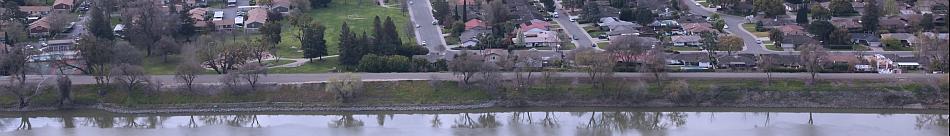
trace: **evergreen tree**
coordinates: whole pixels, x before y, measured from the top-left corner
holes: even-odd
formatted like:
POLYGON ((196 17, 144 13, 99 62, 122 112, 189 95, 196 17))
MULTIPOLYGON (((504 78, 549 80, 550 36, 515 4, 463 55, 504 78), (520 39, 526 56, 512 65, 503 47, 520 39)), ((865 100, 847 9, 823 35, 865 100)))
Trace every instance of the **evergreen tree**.
POLYGON ((96 37, 104 39, 108 39, 110 40, 114 38, 113 32, 110 24, 111 22, 110 16, 106 12, 103 7, 93 6, 89 12, 91 17, 87 25, 90 33, 96 37))
POLYGON ((344 22, 341 28, 339 41, 340 63, 344 65, 353 66, 358 64, 363 54, 361 53, 363 49, 360 45, 356 43, 358 38, 355 33, 351 31, 346 22, 344 22))
POLYGON ((619 19, 624 21, 637 22, 637 17, 634 13, 634 11, 628 8, 622 8, 619 14, 619 19))
POLYGON ((386 36, 387 42, 384 47, 383 46, 384 51, 383 55, 395 55, 397 49, 402 43, 401 39, 400 39, 398 34, 399 34, 393 20, 389 17, 387 17, 384 24, 384 36, 386 36))
POLYGON ((921 31, 930 31, 934 29, 934 19, 932 14, 924 14, 921 20, 919 27, 924 30, 921 31))
POLYGON ((318 24, 313 24, 300 28, 304 30, 303 31, 303 35, 301 41, 301 47, 304 52, 304 58, 312 59, 321 57, 329 55, 326 48, 326 42, 324 39, 324 33, 326 28, 322 25, 318 24))
POLYGON ((809 23, 808 12, 805 12, 808 10, 803 10, 805 9, 801 10, 800 10, 797 12, 796 21, 798 24, 807 24, 809 23))
POLYGON ((870 32, 872 33, 878 31, 879 19, 881 15, 880 10, 880 8, 877 3, 876 0, 868 0, 866 5, 864 9, 865 10, 863 15, 861 19, 861 22, 865 30, 865 31, 870 32))

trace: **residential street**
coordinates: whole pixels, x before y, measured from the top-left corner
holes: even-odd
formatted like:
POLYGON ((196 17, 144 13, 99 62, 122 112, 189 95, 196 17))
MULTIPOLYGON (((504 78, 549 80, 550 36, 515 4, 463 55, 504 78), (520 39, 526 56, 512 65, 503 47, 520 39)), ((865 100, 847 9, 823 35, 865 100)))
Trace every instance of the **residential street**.
MULTIPOLYGON (((860 73, 822 73, 817 75, 821 79, 838 80, 879 80, 883 79, 900 80, 907 80, 911 79, 920 80, 928 80, 935 77, 946 77, 946 74, 926 74, 916 73, 894 74, 860 73)), ((357 73, 365 81, 385 81, 408 80, 457 80, 456 76, 451 73, 357 73)), ((335 76, 343 75, 343 73, 324 73, 320 74, 274 74, 263 76, 260 83, 277 84, 309 83, 324 82, 335 76)), ((746 79, 761 80, 767 77, 765 73, 667 73, 666 75, 671 78, 708 79, 746 79)), ((32 75, 28 77, 29 82, 51 85, 55 82, 55 75, 32 75)), ((809 73, 772 73, 773 79, 806 79, 810 78, 809 73)), ((201 75, 196 79, 195 83, 206 84, 219 84, 222 75, 201 75)), ((615 73, 614 77, 653 79, 652 73, 615 73)), ((94 78, 90 76, 70 76, 72 80, 73 84, 95 84, 94 78)), ((151 78, 167 85, 180 83, 174 80, 174 75, 156 75, 151 78)), ((589 76, 585 73, 562 72, 557 74, 556 77, 569 78, 586 78, 589 76)), ((0 84, 8 84, 10 80, 9 77, 0 77, 0 84)), ((503 73, 503 78, 510 79, 515 77, 513 73, 503 73)), ((535 78, 540 77, 540 72, 533 73, 535 78)))
POLYGON ((448 48, 446 47, 446 43, 442 35, 441 26, 432 24, 435 19, 433 16, 431 5, 429 0, 410 0, 413 4, 408 6, 410 18, 414 25, 418 26, 415 30, 416 43, 422 45, 422 43, 426 43, 425 47, 429 49, 430 54, 441 55, 452 55, 447 53, 448 48))
MULTIPOLYGON (((756 54, 797 54, 797 51, 775 51, 769 50, 762 45, 756 44, 756 37, 751 33, 743 28, 742 24, 748 22, 745 17, 738 16, 720 13, 720 16, 724 19, 727 24, 729 28, 727 31, 743 39, 745 44, 746 45, 741 53, 756 54)), ((706 16, 710 16, 717 12, 712 9, 705 8, 698 6, 694 0, 681 0, 690 8, 689 12, 698 15, 706 16)), ((908 55, 914 55, 914 53, 910 51, 866 51, 862 52, 856 51, 830 51, 831 53, 840 54, 885 54, 908 55)), ((701 53, 699 52, 682 52, 685 53, 701 53)))

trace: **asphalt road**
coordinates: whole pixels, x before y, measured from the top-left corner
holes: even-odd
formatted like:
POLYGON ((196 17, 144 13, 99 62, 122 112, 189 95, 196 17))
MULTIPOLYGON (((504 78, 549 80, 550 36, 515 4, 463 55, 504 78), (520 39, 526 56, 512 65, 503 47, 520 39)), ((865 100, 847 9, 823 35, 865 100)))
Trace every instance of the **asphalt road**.
POLYGON ((594 44, 590 35, 585 31, 575 22, 571 22, 570 18, 570 14, 561 8, 559 8, 555 11, 559 14, 559 17, 553 19, 562 27, 560 28, 564 29, 568 35, 577 40, 573 40, 574 43, 577 49, 594 47, 594 44))
MULTIPOLYGON (((894 74, 858 73, 819 73, 818 78, 824 80, 931 80, 937 77, 947 77, 947 74, 926 74, 916 73, 894 74)), ((361 77, 365 81, 391 81, 414 80, 457 80, 456 76, 451 73, 354 73, 361 77)), ((342 73, 325 73, 321 74, 274 74, 263 76, 260 83, 269 84, 317 83, 326 81, 332 77, 343 75, 342 73)), ((763 73, 666 73, 667 77, 675 79, 747 79, 760 80, 768 77, 763 73)), ((32 75, 28 77, 28 82, 49 85, 55 84, 55 75, 32 75)), ((773 79, 809 79, 810 75, 807 73, 772 73, 773 79)), ((222 75, 201 75, 196 79, 195 83, 202 84, 218 84, 222 75)), ((630 78, 639 78, 652 79, 653 75, 650 73, 614 73, 615 77, 630 78)), ((150 77, 154 81, 159 81, 167 85, 172 84, 180 84, 175 80, 173 75, 158 75, 150 77)), ((94 78, 90 76, 70 76, 72 80, 73 84, 95 84, 94 78)), ((583 73, 578 73, 565 72, 557 73, 554 77, 567 78, 587 78, 587 74, 583 73)), ((515 78, 513 73, 502 73, 502 78, 509 79, 515 78)), ((0 84, 10 84, 9 77, 0 77, 0 84)), ((540 77, 541 73, 535 72, 533 77, 540 77)))
POLYGON ((435 21, 432 11, 431 4, 429 0, 409 0, 413 3, 407 7, 408 8, 411 20, 414 25, 416 38, 418 44, 426 43, 426 48, 429 49, 430 54, 446 55, 447 50, 446 43, 442 34, 441 25, 433 25, 432 21, 435 21))

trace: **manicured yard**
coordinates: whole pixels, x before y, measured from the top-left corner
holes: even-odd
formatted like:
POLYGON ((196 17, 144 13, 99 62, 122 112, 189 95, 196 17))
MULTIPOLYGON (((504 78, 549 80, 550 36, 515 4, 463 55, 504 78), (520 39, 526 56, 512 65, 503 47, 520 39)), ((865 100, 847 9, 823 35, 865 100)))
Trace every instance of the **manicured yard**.
POLYGON ((742 23, 742 27, 746 30, 750 32, 757 37, 769 37, 769 32, 760 32, 756 31, 755 26, 755 24, 747 23, 743 24, 742 23))
MULTIPOLYGON (((387 17, 391 17, 404 43, 415 44, 409 33, 404 32, 408 22, 408 14, 399 10, 396 5, 390 8, 381 7, 375 4, 375 1, 334 1, 329 7, 310 10, 307 14, 313 17, 313 19, 326 27, 325 39, 327 43, 327 49, 329 54, 334 55, 338 54, 339 48, 339 39, 341 26, 345 22, 349 25, 350 29, 360 35, 364 32, 371 36, 373 33, 373 21, 375 16, 379 16, 382 22, 387 17)), ((295 37, 300 34, 297 28, 285 24, 285 27, 282 36, 282 41, 280 44, 278 56, 289 58, 302 58, 302 52, 298 52, 299 44, 299 40, 295 37)))
POLYGON ((784 51, 784 49, 779 46, 781 45, 776 45, 775 42, 771 41, 764 41, 763 43, 767 49, 775 51, 784 51))
POLYGON ((267 71, 270 73, 324 73, 333 72, 338 69, 340 69, 340 64, 339 66, 338 58, 327 58, 322 61, 316 59, 312 61, 302 65, 298 67, 290 68, 283 68, 285 67, 277 68, 272 68, 267 71))
POLYGON ((607 42, 603 42, 599 43, 596 43, 597 47, 602 49, 606 49, 609 45, 609 43, 607 42))

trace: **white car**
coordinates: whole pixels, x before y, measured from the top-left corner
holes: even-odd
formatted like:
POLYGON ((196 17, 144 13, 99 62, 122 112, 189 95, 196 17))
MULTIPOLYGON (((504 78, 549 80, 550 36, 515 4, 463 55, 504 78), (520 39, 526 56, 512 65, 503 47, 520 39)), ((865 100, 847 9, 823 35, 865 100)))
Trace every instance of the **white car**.
POLYGON ((413 1, 409 1, 409 4, 412 5, 413 5, 413 1))
POLYGON ((415 28, 416 27, 417 28, 421 28, 421 25, 416 24, 415 28))
POLYGON ((422 41, 422 44, 420 45, 425 46, 427 45, 427 41, 422 41))
POLYGON ((723 29, 724 28, 725 29, 729 29, 729 26, 728 25, 724 25, 723 29))

